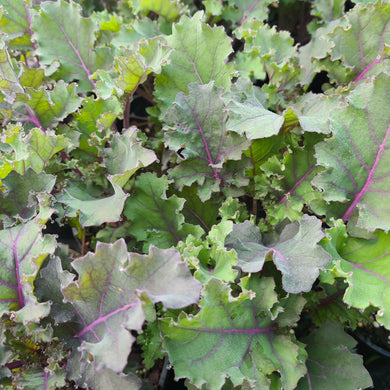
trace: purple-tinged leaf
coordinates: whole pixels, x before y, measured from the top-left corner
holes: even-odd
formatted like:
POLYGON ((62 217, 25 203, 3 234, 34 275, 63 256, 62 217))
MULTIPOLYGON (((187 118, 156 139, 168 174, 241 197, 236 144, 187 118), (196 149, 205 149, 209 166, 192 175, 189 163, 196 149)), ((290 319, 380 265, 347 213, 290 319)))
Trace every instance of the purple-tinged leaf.
POLYGON ((244 272, 257 272, 261 270, 265 261, 268 256, 273 260, 276 266, 283 273, 283 287, 287 292, 294 293, 309 291, 319 274, 319 269, 323 268, 329 263, 331 259, 330 255, 317 244, 324 236, 324 234, 321 229, 321 221, 314 217, 304 215, 302 218, 285 226, 277 242, 271 243, 263 244, 259 228, 248 221, 241 224, 236 224, 233 228, 233 232, 225 239, 225 247, 236 250, 239 260, 238 265, 244 272))
POLYGON ((163 67, 161 73, 156 77, 155 94, 158 100, 159 107, 163 115, 174 101, 177 93, 181 91, 188 95, 190 83, 199 83, 203 85, 208 83, 214 80, 216 86, 227 87, 230 85, 230 79, 233 72, 233 63, 226 63, 227 57, 232 51, 230 38, 227 37, 222 27, 211 27, 201 21, 204 13, 198 12, 190 18, 183 16, 178 24, 173 24, 172 29, 172 35, 167 37, 168 46, 173 49, 170 58, 170 64, 163 67))
POLYGON ((39 304, 33 294, 33 283, 40 266, 46 257, 54 252, 56 243, 54 237, 47 235, 43 238, 41 232, 42 227, 33 220, 24 224, 20 224, 12 228, 6 229, 0 231, 0 314, 6 313, 11 311, 16 312, 15 317, 21 321, 37 321, 42 317, 47 315, 49 311, 49 307, 47 303, 39 304))
POLYGON ((350 106, 334 112, 331 118, 331 126, 333 137, 316 145, 316 151, 317 163, 327 168, 313 180, 313 184, 323 190, 323 200, 333 203, 322 207, 332 209, 334 215, 346 222, 353 217, 357 220, 356 225, 369 231, 377 229, 390 230, 390 172, 389 168, 390 148, 390 77, 381 73, 374 81, 359 84, 349 97, 350 106))
POLYGON ((146 298, 154 303, 162 302, 164 306, 172 308, 180 308, 197 302, 199 298, 200 284, 191 275, 186 265, 181 260, 180 254, 176 250, 170 249, 164 250, 151 247, 148 255, 141 255, 127 252, 126 245, 123 239, 113 244, 97 244, 96 253, 89 253, 85 256, 74 261, 72 265, 80 277, 62 288, 65 300, 72 305, 77 317, 77 322, 73 324, 72 334, 81 342, 80 350, 87 350, 94 358, 94 363, 97 369, 104 367, 120 372, 124 369, 134 338, 127 329, 141 330, 145 317, 142 307, 142 300, 146 298))
POLYGON ((56 257, 50 260, 46 267, 41 269, 38 278, 36 278, 34 285, 35 286, 34 293, 41 301, 50 301, 50 317, 54 319, 55 325, 72 321, 75 317, 75 313, 70 303, 63 303, 63 295, 60 289, 60 286, 66 286, 74 280, 75 275, 63 269, 60 258, 56 256, 56 257))
POLYGON ((370 388, 372 385, 372 380, 368 372, 364 367, 362 357, 351 352, 357 343, 353 338, 344 332, 341 324, 328 322, 308 336, 302 340, 306 345, 306 349, 308 354, 308 358, 306 363, 308 371, 307 375, 298 384, 297 390, 336 389, 342 389, 349 390, 370 388))
POLYGON ((217 194, 207 201, 202 201, 197 194, 197 190, 196 183, 190 187, 185 187, 180 191, 174 193, 181 198, 186 199, 182 212, 187 222, 200 225, 205 231, 209 231, 212 226, 217 222, 218 216, 218 210, 223 200, 223 195, 218 196, 217 194))
POLYGON ((169 185, 169 181, 166 176, 158 177, 151 173, 146 173, 139 176, 136 181, 134 187, 134 193, 127 199, 124 212, 125 216, 132 221, 130 233, 136 237, 138 241, 145 241, 147 246, 151 244, 155 245, 161 248, 168 248, 185 239, 187 235, 191 234, 198 239, 203 233, 203 229, 199 226, 185 223, 184 216, 180 213, 186 200, 173 195, 167 199, 166 193, 169 185))
POLYGON ((49 128, 53 128, 69 114, 77 110, 81 103, 82 98, 77 95, 75 84, 68 85, 60 80, 51 91, 44 89, 25 88, 26 95, 19 95, 13 108, 13 120, 29 124, 45 131, 49 128))
MULTIPOLYGON (((170 360, 175 370, 176 378, 186 377, 199 388, 206 383, 209 390, 219 390, 228 376, 236 387, 248 381, 253 389, 269 389, 270 383, 269 375, 276 371, 280 373, 284 389, 289 390, 294 389, 299 379, 306 371, 304 366, 305 354, 303 346, 295 341, 293 336, 278 335, 277 331, 278 321, 277 314, 283 311, 283 307, 277 303, 278 299, 274 289, 274 281, 269 278, 259 278, 252 276, 246 288, 251 289, 255 294, 254 298, 248 290, 237 297, 232 297, 230 288, 217 279, 211 279, 204 289, 200 312, 194 316, 182 313, 176 322, 169 318, 160 320, 160 328, 164 339, 163 348, 168 352, 170 360)), ((283 326, 292 325, 291 320, 295 321, 302 308, 302 304, 290 307, 289 311, 295 310, 295 315, 290 314, 290 321, 283 319, 283 326)))
POLYGON ((1 31, 7 34, 7 40, 9 40, 8 44, 11 49, 31 51, 32 47, 31 38, 33 34, 31 27, 31 15, 32 11, 31 6, 31 0, 0 0, 0 4, 6 12, 2 16, 0 19, 0 27, 1 31))
POLYGON ((272 224, 276 224, 287 218, 292 222, 302 215, 302 211, 303 207, 315 199, 321 198, 321 194, 319 190, 313 188, 311 182, 316 175, 324 169, 316 164, 316 160, 314 156, 314 149, 308 142, 303 149, 299 148, 295 148, 290 153, 286 152, 281 162, 275 155, 260 167, 269 178, 270 182, 267 195, 271 197, 271 201, 264 200, 262 204, 267 205, 267 221, 272 224))
POLYGON ((178 153, 186 160, 170 171, 170 176, 176 179, 175 184, 180 190, 184 185, 189 186, 196 181, 199 186, 198 193, 201 200, 208 200, 213 192, 217 192, 225 185, 234 185, 241 170, 240 164, 246 161, 242 158, 242 151, 248 148, 250 144, 246 138, 233 133, 228 133, 226 127, 227 115, 224 111, 225 105, 221 97, 223 89, 215 87, 213 83, 205 85, 190 84, 188 96, 183 93, 178 93, 173 107, 169 108, 164 118, 166 123, 165 130, 165 143, 170 149, 181 152, 178 153), (225 163, 228 160, 241 160, 239 164, 235 162, 233 169, 229 169, 225 163))
POLYGON ((346 16, 348 23, 345 27, 340 26, 334 30, 334 32, 327 35, 334 44, 331 54, 333 60, 341 59, 344 68, 347 67, 353 68, 355 75, 354 81, 357 82, 389 67, 389 59, 388 47, 390 43, 390 3, 380 1, 375 4, 360 5, 356 5, 346 16))
POLYGON ((55 177, 44 173, 36 174, 32 169, 28 169, 24 175, 21 175, 14 171, 11 172, 2 182, 7 192, 4 198, 0 196, 0 217, 3 217, 3 223, 14 223, 16 219, 28 220, 35 216, 38 206, 38 200, 35 195, 38 193, 50 193, 54 187, 55 181, 55 177))
POLYGON ((20 160, 16 157, 14 165, 16 171, 21 174, 25 174, 28 168, 32 168, 35 172, 40 173, 44 170, 53 156, 60 151, 64 149, 68 144, 69 140, 61 135, 56 135, 51 132, 45 134, 41 129, 35 128, 31 130, 29 134, 22 139, 24 148, 27 148, 28 155, 20 160))
POLYGON ((32 23, 32 28, 34 32, 34 39, 37 44, 36 54, 39 56, 41 64, 48 65, 55 61, 59 62, 59 67, 54 76, 59 80, 63 80, 70 82, 78 79, 79 89, 82 92, 90 91, 95 87, 95 83, 91 76, 98 69, 104 69, 111 65, 112 59, 110 52, 107 48, 95 48, 94 44, 96 40, 94 33, 98 30, 97 22, 91 18, 85 18, 81 16, 81 7, 72 1, 68 3, 62 0, 43 2, 40 7, 40 12, 34 15, 32 23))
POLYGON ((66 385, 65 378, 66 373, 64 368, 57 365, 55 369, 51 369, 47 367, 37 368, 31 368, 25 371, 23 369, 19 369, 19 373, 18 377, 13 383, 18 387, 27 390, 56 390, 66 385))
POLYGON ((46 134, 41 130, 37 128, 32 129, 26 136, 21 125, 10 125, 3 131, 2 138, 0 145, 7 152, 2 155, 3 164, 0 168, 0 177, 4 178, 13 170, 22 175, 26 174, 29 168, 33 169, 38 174, 42 172, 47 166, 52 157, 57 153, 66 147, 69 140, 61 135, 55 135, 51 132, 46 134))
POLYGON ((127 390, 136 390, 140 389, 142 384, 141 380, 137 375, 130 373, 126 375, 119 373, 107 368, 96 369, 96 363, 90 360, 87 352, 80 353, 79 351, 74 351, 71 356, 67 360, 67 379, 72 380, 81 388, 87 388, 95 390, 116 390, 120 389, 127 390))

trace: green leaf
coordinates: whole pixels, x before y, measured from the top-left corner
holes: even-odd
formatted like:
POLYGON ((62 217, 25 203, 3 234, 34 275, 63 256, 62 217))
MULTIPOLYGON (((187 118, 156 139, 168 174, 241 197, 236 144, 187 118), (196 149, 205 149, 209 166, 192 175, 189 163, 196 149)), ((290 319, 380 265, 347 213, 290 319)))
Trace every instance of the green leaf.
MULTIPOLYGON (((240 165, 236 163, 230 172, 228 166, 224 164, 226 160, 241 160, 242 151, 248 148, 250 142, 234 133, 227 133, 226 123, 227 115, 224 111, 225 105, 221 97, 222 89, 215 87, 213 83, 205 85, 191 84, 189 87, 190 91, 188 96, 183 93, 178 94, 173 107, 169 108, 164 118, 168 125, 164 128, 166 132, 165 137, 165 143, 171 149, 176 151, 180 150, 180 154, 187 159, 169 172, 170 176, 175 179, 175 186, 180 189, 185 185, 189 186, 194 182, 203 187, 197 191, 201 200, 208 200, 213 192, 218 192, 222 186, 233 185, 239 169, 240 165)), ((245 160, 241 161, 245 164, 245 160)))
POLYGON ((12 64, 11 59, 4 41, 2 36, 0 34, 0 91, 4 94, 6 98, 9 103, 13 103, 15 99, 17 93, 24 93, 23 89, 20 84, 16 75, 15 70, 12 64))
POLYGON ((285 121, 283 127, 285 131, 289 131, 299 124, 304 132, 310 132, 328 134, 330 131, 330 116, 334 110, 341 108, 343 104, 340 97, 334 96, 330 96, 319 94, 306 93, 306 94, 299 98, 294 103, 293 107, 289 107, 284 113, 285 121))
POLYGON ((344 281, 344 279, 339 278, 333 280, 333 284, 321 283, 316 286, 316 290, 304 295, 308 301, 306 308, 314 324, 319 327, 328 321, 337 322, 344 326, 344 328, 349 328, 355 330, 359 323, 370 323, 376 310, 375 308, 371 307, 364 311, 360 309, 354 308, 344 303, 343 298, 347 285, 344 281))
POLYGON ((54 252, 56 242, 53 236, 46 235, 43 239, 41 232, 42 227, 33 220, 24 224, 20 224, 14 227, 8 229, 0 230, 0 257, 2 261, 0 264, 0 314, 6 313, 11 311, 15 312, 15 318, 19 321, 37 321, 48 314, 49 310, 49 306, 47 303, 41 304, 37 302, 36 298, 33 294, 33 283, 39 270, 40 266, 46 257, 54 252))
POLYGON ((110 196, 102 198, 95 198, 88 193, 82 184, 72 180, 59 196, 57 196, 57 201, 64 204, 66 206, 65 215, 69 217, 75 217, 79 214, 79 218, 81 226, 98 226, 106 222, 116 222, 121 220, 121 214, 128 194, 124 193, 120 186, 116 184, 109 175, 108 180, 111 184, 115 193, 110 196))
POLYGON ((30 369, 26 372, 21 372, 19 377, 17 380, 17 385, 26 390, 55 390, 61 387, 66 385, 65 378, 66 373, 63 367, 56 366, 57 370, 53 370, 46 368, 41 369, 37 368, 30 369))
POLYGON ((242 134, 244 133, 248 139, 255 139, 269 137, 278 134, 283 124, 284 120, 283 116, 279 115, 264 108, 263 104, 261 101, 263 97, 260 93, 261 90, 255 87, 247 80, 243 79, 239 79, 233 86, 230 93, 226 94, 224 99, 227 103, 226 109, 229 111, 229 119, 227 125, 227 129, 242 134))
MULTIPOLYGON (((314 149, 308 142, 303 149, 297 148, 290 152, 285 154, 281 162, 275 155, 260 167, 270 179, 270 187, 274 189, 272 192, 275 197, 270 203, 264 201, 267 206, 267 219, 269 223, 274 224, 278 223, 287 218, 292 222, 302 215, 302 210, 304 206, 309 204, 313 199, 321 199, 321 194, 319 190, 314 189, 310 181, 324 168, 317 166, 314 154, 314 149)), ((271 192, 269 187, 268 194, 271 192)))
POLYGON ((348 23, 347 27, 339 27, 335 29, 333 33, 328 34, 328 36, 334 44, 331 54, 333 60, 337 60, 341 59, 343 66, 353 68, 355 75, 355 83, 367 77, 367 76, 379 73, 383 69, 388 68, 388 60, 389 56, 388 47, 390 43, 390 27, 388 23, 390 16, 390 5, 386 2, 376 2, 376 4, 358 5, 353 8, 346 16, 348 23))
POLYGON ((323 21, 328 23, 343 16, 344 12, 344 5, 346 0, 314 0, 312 3, 312 7, 311 14, 322 19, 323 21))
POLYGON ((75 275, 62 268, 61 260, 57 255, 55 258, 51 259, 45 267, 40 270, 39 276, 34 283, 35 288, 34 292, 41 302, 50 301, 50 317, 54 319, 55 325, 72 321, 76 316, 70 303, 64 303, 63 299, 63 295, 60 289, 60 286, 67 286, 74 280, 75 275))
POLYGON ((386 233, 382 231, 374 232, 375 238, 369 240, 360 238, 348 237, 344 245, 340 251, 340 255, 342 259, 338 267, 342 273, 347 274, 347 281, 349 285, 344 296, 344 303, 360 309, 364 309, 371 305, 378 307, 377 321, 383 324, 390 330, 390 268, 387 266, 390 256, 388 249, 390 244, 390 233, 386 233))
POLYGON ((104 160, 106 165, 108 174, 112 175, 112 181, 122 187, 123 187, 139 168, 146 167, 158 159, 152 150, 141 147, 141 142, 137 136, 137 129, 133 127, 119 134, 115 134, 113 135, 110 148, 105 149, 105 156, 104 160))
POLYGON ((228 376, 236 387, 244 382, 249 382, 254 388, 269 389, 268 376, 277 370, 280 374, 284 390, 294 389, 298 380, 306 372, 301 359, 306 355, 301 346, 288 336, 280 335, 276 332, 277 318, 273 317, 270 310, 277 302, 273 280, 269 278, 252 278, 247 286, 257 294, 254 298, 243 292, 237 297, 232 297, 230 289, 217 279, 211 279, 204 289, 200 312, 194 316, 182 313, 176 322, 169 318, 160 320, 160 327, 164 338, 163 347, 168 353, 177 378, 186 377, 199 389, 206 383, 209 390, 219 390, 228 376))
POLYGON ((230 40, 226 35, 222 27, 217 27, 213 28, 201 21, 204 13, 198 12, 191 18, 184 16, 180 19, 180 22, 172 26, 172 35, 166 38, 168 46, 172 48, 170 59, 170 64, 162 68, 162 72, 156 77, 155 94, 157 98, 159 107, 163 115, 173 102, 178 92, 181 91, 187 94, 189 91, 189 84, 196 82, 202 85, 214 81, 216 86, 228 87, 230 84, 230 76, 233 71, 233 63, 226 64, 226 59, 232 50, 230 40))
POLYGON ((372 231, 376 229, 390 230, 389 186, 390 180, 388 159, 389 155, 388 150, 390 143, 390 110, 385 108, 390 106, 388 87, 390 83, 390 78, 384 74, 380 74, 373 82, 361 83, 352 92, 349 97, 350 105, 343 109, 335 111, 331 117, 331 126, 333 137, 316 145, 317 164, 326 166, 326 170, 313 180, 313 184, 323 190, 323 199, 327 201, 333 201, 334 205, 326 205, 334 208, 335 214, 346 222, 352 217, 356 218, 357 227, 372 231))
POLYGON ((57 136, 51 133, 45 133, 40 129, 35 128, 31 130, 27 136, 23 138, 24 145, 28 147, 27 151, 29 155, 22 159, 15 161, 14 166, 16 171, 21 174, 25 174, 28 168, 32 168, 37 173, 41 173, 46 167, 53 156, 67 146, 68 141, 64 136, 60 135, 57 136))
POLYGON ((189 234, 191 234, 198 238, 203 234, 202 227, 185 223, 184 218, 181 212, 186 199, 178 198, 175 194, 167 199, 166 192, 169 186, 169 182, 166 176, 159 178, 151 173, 146 173, 139 176, 136 181, 134 187, 134 193, 127 199, 124 212, 125 216, 132 221, 131 234, 137 238, 137 240, 146 242, 147 247, 151 244, 164 248, 168 248, 182 240, 189 234))
POLYGON ((16 102, 14 113, 14 120, 18 120, 29 123, 38 127, 44 131, 49 128, 53 128, 63 119, 69 114, 77 110, 80 105, 82 98, 77 95, 75 84, 66 85, 61 79, 50 92, 42 88, 38 90, 31 88, 26 88, 26 95, 19 95, 16 102))
POLYGON ((31 6, 31 0, 0 0, 0 6, 3 6, 6 13, 0 18, 0 25, 1 31, 7 34, 7 40, 9 40, 8 44, 11 49, 31 51, 33 45, 31 42, 31 37, 33 33, 31 26, 31 15, 32 11, 31 6))
POLYGON ((88 355, 85 351, 82 354, 77 351, 72 353, 72 355, 67 358, 67 379, 72 380, 80 387, 85 388, 90 388, 96 390, 104 390, 127 389, 136 390, 140 389, 142 384, 140 379, 137 375, 130 373, 126 375, 122 373, 117 373, 109 368, 101 368, 97 369, 95 362, 91 362, 88 355))
POLYGON ((162 37, 156 37, 142 42, 140 42, 128 52, 127 51, 125 56, 116 57, 115 62, 116 69, 119 73, 119 77, 116 85, 126 92, 133 92, 138 86, 144 82, 150 73, 159 74, 163 65, 167 62, 171 49, 164 44, 162 37))
POLYGON ((291 35, 286 31, 282 31, 278 32, 275 27, 268 26, 257 20, 250 20, 234 32, 238 39, 245 38, 245 47, 243 51, 238 53, 236 61, 239 72, 245 77, 253 75, 255 78, 262 79, 268 78, 267 82, 263 89, 272 93, 278 93, 294 85, 298 80, 300 70, 297 64, 297 50, 291 35))
POLYGON ((320 389, 354 390, 358 388, 363 389, 371 387, 372 383, 371 377, 365 368, 361 357, 351 352, 357 342, 350 336, 344 332, 340 324, 328 322, 308 336, 302 340, 307 344, 306 349, 308 353, 308 357, 307 364, 308 372, 307 376, 300 381, 297 390, 320 389))
POLYGON ((48 1, 41 4, 39 13, 35 14, 32 21, 32 28, 34 32, 34 39, 37 44, 36 54, 39 56, 41 65, 49 65, 55 60, 59 65, 58 69, 55 73, 55 77, 59 80, 70 82, 78 79, 79 89, 82 92, 90 91, 95 87, 95 83, 90 76, 98 69, 106 69, 112 62, 110 51, 106 48, 94 48, 94 44, 96 40, 94 35, 98 28, 97 23, 92 18, 83 18, 81 15, 81 10, 79 5, 73 2, 68 3, 62 0, 57 0, 56 2, 48 1))
POLYGON ((237 264, 238 259, 234 250, 227 251, 224 247, 224 242, 227 235, 232 231, 233 223, 225 220, 213 226, 208 235, 206 240, 197 239, 190 235, 185 242, 179 244, 177 249, 181 252, 183 259, 195 270, 194 277, 204 285, 211 279, 214 278, 227 282, 234 282, 237 277, 238 272, 234 268, 237 264))
POLYGON ((242 25, 248 18, 259 20, 264 20, 267 18, 269 11, 269 5, 273 2, 270 0, 261 0, 257 1, 247 0, 228 0, 228 6, 223 6, 221 15, 223 19, 230 20, 234 23, 238 25, 242 25))
POLYGON ((190 187, 184 187, 181 192, 177 191, 174 193, 181 198, 184 198, 186 201, 182 210, 182 212, 187 222, 200 225, 205 231, 209 231, 212 226, 217 223, 218 215, 218 210, 222 202, 223 197, 216 194, 207 201, 202 201, 197 194, 197 187, 195 183, 190 187))
POLYGON ((103 146, 105 145, 110 135, 109 129, 117 117, 122 114, 123 110, 116 96, 111 96, 107 99, 99 98, 95 99, 91 96, 83 100, 83 106, 79 111, 74 114, 76 121, 74 125, 76 131, 80 132, 81 134, 78 148, 71 153, 76 157, 88 161, 93 161, 97 159, 100 151, 102 153, 103 146))
MULTIPOLYGON (((263 172, 261 169, 261 165, 268 160, 271 156, 275 155, 279 155, 280 145, 284 140, 284 135, 280 133, 276 136, 266 138, 254 140, 250 148, 242 153, 250 159, 250 169, 246 170, 246 175, 252 179, 256 180, 258 179, 262 179, 263 172)), ((268 194, 268 189, 266 191, 268 194)))
POLYGON ((146 13, 152 11, 164 17, 167 21, 172 22, 176 20, 179 16, 185 9, 182 3, 178 0, 128 0, 129 4, 134 10, 135 14, 137 14, 141 11, 144 11, 146 13))
POLYGON ((248 221, 241 224, 234 225, 232 233, 226 238, 225 245, 228 248, 235 249, 238 255, 239 260, 238 265, 245 272, 259 272, 263 267, 264 262, 268 256, 273 260, 276 266, 283 273, 283 287, 287 292, 294 293, 309 291, 319 274, 319 269, 323 268, 330 262, 330 255, 317 244, 325 236, 321 229, 321 221, 312 216, 303 215, 301 219, 285 226, 277 242, 271 242, 263 244, 259 228, 248 221))
POLYGON ((23 176, 14 171, 9 174, 2 182, 7 191, 7 196, 1 199, 0 210, 0 216, 8 223, 13 222, 17 219, 28 220, 35 216, 38 208, 38 200, 35 195, 38 193, 50 193, 54 187, 55 181, 55 177, 44 173, 37 174, 29 168, 23 176))
POLYGON ((97 369, 105 367, 120 372, 125 368, 134 338, 127 329, 140 330, 144 321, 144 315, 141 300, 147 298, 154 303, 162 302, 164 306, 177 309, 197 302, 199 298, 200 285, 191 275, 187 267, 181 260, 180 255, 176 250, 170 249, 164 250, 151 247, 148 255, 141 255, 127 252, 126 245, 123 239, 113 244, 97 244, 96 253, 89 253, 85 256, 74 261, 72 265, 80 277, 62 288, 65 300, 73 306, 78 319, 72 328, 81 342, 80 351, 86 350, 92 355, 97 369))
POLYGON ((161 349, 162 345, 162 340, 159 329, 157 321, 153 322, 147 322, 145 328, 140 334, 137 339, 138 344, 142 345, 143 353, 143 363, 146 369, 150 369, 154 366, 157 359, 163 359, 164 357, 161 349))

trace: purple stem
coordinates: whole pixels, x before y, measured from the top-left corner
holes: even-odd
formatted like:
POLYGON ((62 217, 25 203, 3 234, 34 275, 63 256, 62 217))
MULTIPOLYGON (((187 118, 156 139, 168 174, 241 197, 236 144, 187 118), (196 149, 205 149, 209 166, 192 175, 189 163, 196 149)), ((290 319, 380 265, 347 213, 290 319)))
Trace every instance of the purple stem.
MULTIPOLYGON (((28 32, 31 36, 32 37, 34 33, 31 27, 31 17, 28 8, 27 2, 25 2, 25 6, 26 18, 29 26, 29 30, 28 32)), ((36 46, 37 46, 35 41, 32 41, 34 51, 35 49, 36 51, 36 46)))
POLYGON ((17 243, 19 238, 19 234, 15 240, 13 250, 15 265, 15 272, 17 280, 17 290, 19 298, 19 300, 21 308, 25 307, 25 302, 23 294, 21 282, 21 278, 19 266, 19 262, 17 248, 17 243))
MULTIPOLYGON (((247 13, 248 15, 252 12, 254 8, 257 4, 259 1, 260 0, 255 0, 252 5, 248 8, 247 13)), ((243 12, 243 16, 238 25, 239 25, 239 26, 243 24, 246 18, 245 13, 246 12, 243 12)))
POLYGON ((308 170, 300 180, 296 182, 296 183, 286 194, 279 202, 279 204, 281 204, 285 203, 287 199, 287 195, 291 193, 292 194, 299 185, 304 181, 305 181, 306 177, 317 167, 315 166, 314 166, 308 170))
POLYGON ((42 125, 41 124, 39 120, 29 106, 25 104, 25 107, 30 116, 29 118, 32 123, 33 123, 38 127, 46 134, 46 132, 42 125))
POLYGON ((368 67, 364 69, 364 70, 354 81, 354 83, 356 83, 360 81, 364 76, 372 67, 378 63, 379 63, 379 59, 377 57, 368 67))
POLYGON ((91 79, 91 74, 89 70, 85 64, 78 50, 74 45, 67 34, 63 27, 58 21, 59 20, 55 19, 56 22, 62 32, 66 38, 68 43, 71 47, 77 56, 80 62, 80 64, 82 68, 86 73, 88 77, 88 79, 94 88, 96 88, 96 84, 94 80, 91 79))
MULTIPOLYGON (((194 111, 191 107, 189 107, 192 113, 196 124, 199 130, 205 149, 207 155, 208 161, 210 165, 214 164, 210 151, 208 147, 208 144, 206 139, 201 125, 200 124, 194 111)), ((213 171, 213 175, 216 180, 221 180, 219 176, 218 172, 215 168, 211 167, 212 171, 213 171)))
POLYGON ((94 327, 107 320, 111 317, 136 305, 138 304, 136 303, 131 303, 129 304, 124 306, 110 313, 105 316, 99 318, 94 321, 89 325, 79 332, 77 335, 79 338, 89 331, 93 330, 94 327))

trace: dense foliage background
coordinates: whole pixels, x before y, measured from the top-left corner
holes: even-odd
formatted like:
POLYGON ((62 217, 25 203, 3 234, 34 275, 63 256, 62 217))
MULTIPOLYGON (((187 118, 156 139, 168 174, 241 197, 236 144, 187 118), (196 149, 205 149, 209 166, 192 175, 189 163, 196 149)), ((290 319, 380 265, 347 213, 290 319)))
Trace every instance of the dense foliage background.
POLYGON ((231 0, 106 0, 64 1, 0 0, 0 191, 0 386, 6 389, 151 389, 161 385, 167 369, 172 366, 177 379, 183 378, 188 389, 218 390, 223 389, 358 389, 372 386, 372 379, 354 348, 359 340, 380 332, 380 350, 386 354, 390 324, 390 77, 389 72, 390 4, 386 1, 315 0, 311 1, 231 0))

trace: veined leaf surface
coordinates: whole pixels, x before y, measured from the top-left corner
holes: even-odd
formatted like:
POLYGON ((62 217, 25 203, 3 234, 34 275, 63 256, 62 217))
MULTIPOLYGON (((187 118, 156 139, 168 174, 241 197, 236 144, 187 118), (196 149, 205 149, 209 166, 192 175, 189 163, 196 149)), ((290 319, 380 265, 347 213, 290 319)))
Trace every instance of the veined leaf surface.
POLYGON ((162 73, 156 77, 156 90, 155 94, 159 101, 159 106, 163 115, 175 99, 177 93, 181 91, 187 94, 189 91, 189 83, 198 83, 202 85, 214 81, 216 86, 228 87, 230 80, 230 75, 233 71, 233 64, 227 64, 226 59, 232 50, 230 40, 226 35, 222 27, 211 27, 201 21, 203 14, 202 12, 198 12, 191 18, 184 16, 179 23, 173 25, 172 30, 172 35, 167 38, 168 46, 172 48, 170 59, 170 64, 162 68, 162 73))
POLYGON ((344 301, 350 305, 362 309, 372 305, 379 308, 377 315, 377 321, 384 324, 386 328, 390 328, 390 268, 388 264, 390 261, 390 234, 380 231, 374 234, 374 238, 368 239, 349 237, 342 248, 339 252, 342 259, 337 268, 343 273, 347 273, 347 281, 349 285, 344 296, 344 301))
POLYGON ((41 264, 48 255, 54 252, 56 243, 54 237, 48 235, 43 238, 41 232, 42 226, 32 220, 24 224, 20 224, 14 227, 0 231, 0 273, 1 277, 0 284, 0 314, 6 313, 10 311, 17 311, 16 316, 24 321, 37 321, 39 318, 48 314, 49 306, 46 304, 39 304, 33 294, 33 282, 39 270, 41 264))
POLYGON ((179 252, 172 249, 165 250, 151 247, 148 255, 141 255, 134 253, 128 253, 125 242, 122 238, 113 244, 98 243, 95 253, 89 253, 83 257, 75 260, 72 264, 79 275, 79 279, 62 288, 65 299, 72 305, 76 313, 77 323, 74 328, 75 336, 80 340, 82 349, 89 351, 94 357, 97 368, 106 367, 118 372, 122 371, 127 362, 127 358, 134 340, 128 329, 140 330, 145 318, 142 306, 142 299, 148 299, 154 303, 161 302, 167 307, 174 308, 181 308, 199 301, 200 285, 191 275, 187 267, 181 260, 179 252))
POLYGON ((8 39, 10 40, 9 45, 12 49, 23 50, 31 50, 33 45, 31 42, 31 37, 33 33, 31 26, 32 9, 31 8, 31 0, 0 0, 0 6, 3 6, 6 11, 6 13, 1 17, 0 22, 1 31, 7 34, 8 39))
POLYGON ((94 44, 96 39, 94 35, 98 28, 97 23, 91 18, 85 18, 81 16, 81 11, 80 6, 72 1, 68 3, 62 0, 50 1, 41 3, 40 13, 36 14, 32 21, 32 27, 34 31, 34 39, 37 44, 37 54, 39 55, 41 63, 47 65, 55 61, 59 61, 59 68, 55 75, 60 80, 64 80, 70 82, 74 80, 78 80, 80 91, 91 91, 95 86, 95 82, 91 77, 94 72, 98 69, 107 68, 112 62, 111 54, 107 48, 94 48, 94 44))
POLYGON ((390 172, 389 168, 390 148, 390 99, 389 95, 390 77, 381 73, 374 81, 358 85, 349 97, 350 106, 334 112, 331 118, 331 126, 333 137, 316 145, 316 155, 318 164, 325 166, 326 170, 313 180, 314 184, 324 190, 323 197, 326 201, 333 201, 334 212, 346 222, 353 216, 357 217, 357 226, 372 231, 379 229, 390 230, 390 172))
POLYGON ((57 198, 58 201, 66 205, 66 210, 65 212, 67 216, 76 217, 79 212, 80 225, 87 226, 99 225, 105 222, 116 222, 121 220, 121 214, 123 210, 124 204, 128 194, 124 193, 120 186, 113 181, 112 177, 108 177, 114 191, 114 194, 110 196, 101 198, 95 198, 86 192, 82 185, 77 182, 70 182, 68 186, 57 198))
POLYGON ((277 242, 263 244, 261 238, 260 229, 249 221, 239 224, 234 225, 233 232, 225 239, 225 247, 236 249, 239 259, 238 266, 246 272, 257 272, 261 270, 265 261, 268 256, 272 258, 276 266, 283 273, 283 287, 287 292, 294 293, 306 291, 310 291, 312 285, 319 274, 319 269, 325 267, 331 260, 330 255, 317 244, 325 236, 321 229, 321 222, 315 217, 304 215, 301 219, 285 226, 277 242))
MULTIPOLYGON (((190 91, 188 96, 183 93, 179 93, 175 101, 174 106, 169 109, 164 119, 169 124, 165 127, 166 133, 166 143, 171 150, 179 151, 186 160, 170 171, 170 176, 176 179, 176 185, 181 189, 184 185, 189 186, 195 182, 203 187, 198 189, 198 196, 203 200, 209 199, 212 193, 218 191, 225 183, 234 184, 234 178, 240 169, 241 164, 237 163, 233 172, 224 164, 226 160, 239 160, 242 156, 242 151, 248 148, 250 143, 246 138, 233 133, 227 132, 227 115, 224 111, 225 105, 221 97, 222 89, 215 87, 213 83, 205 85, 193 84, 189 86, 190 91)), ((241 162, 245 163, 244 157, 241 162)))
POLYGON ((374 72, 379 72, 374 68, 385 69, 389 66, 389 60, 388 47, 390 44, 390 3, 379 1, 374 4, 358 5, 346 15, 348 22, 346 27, 341 26, 335 29, 333 33, 327 35, 335 45, 331 52, 332 59, 341 59, 345 67, 352 67, 356 76, 355 82, 360 81, 374 72))
POLYGON ((361 357, 351 352, 357 343, 353 338, 344 332, 340 324, 328 322, 303 339, 307 346, 308 357, 307 362, 308 373, 299 383, 297 390, 326 389, 365 389, 372 386, 372 381, 369 374, 362 364, 361 357))
MULTIPOLYGON (((164 337, 164 347, 168 352, 177 377, 186 377, 199 388, 206 383, 209 390, 220 390, 227 376, 237 386, 248 381, 254 389, 270 389, 270 376, 275 370, 280 372, 283 388, 287 390, 294 389, 298 380, 305 372, 304 363, 305 353, 300 344, 294 343, 290 336, 278 335, 276 329, 278 318, 273 317, 270 310, 277 301, 273 279, 252 277, 247 287, 256 293, 256 297, 251 299, 246 292, 235 298, 231 297, 229 287, 216 279, 211 279, 204 289, 200 312, 195 316, 180 315, 177 323, 169 319, 160 320, 160 327, 164 337)), ((283 326, 297 319, 297 313, 303 302, 290 309, 290 318, 282 318, 283 326)))
POLYGON ((203 234, 202 227, 185 223, 184 217, 181 213, 185 200, 174 195, 168 198, 166 192, 168 188, 169 182, 166 176, 159 178, 151 173, 145 173, 137 178, 134 188, 134 194, 127 199, 124 212, 125 216, 132 220, 132 228, 130 233, 134 235, 138 240, 144 241, 162 248, 168 248, 182 240, 189 234, 199 237, 203 234))

